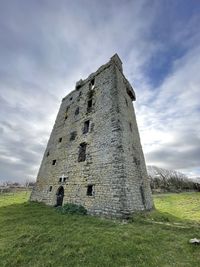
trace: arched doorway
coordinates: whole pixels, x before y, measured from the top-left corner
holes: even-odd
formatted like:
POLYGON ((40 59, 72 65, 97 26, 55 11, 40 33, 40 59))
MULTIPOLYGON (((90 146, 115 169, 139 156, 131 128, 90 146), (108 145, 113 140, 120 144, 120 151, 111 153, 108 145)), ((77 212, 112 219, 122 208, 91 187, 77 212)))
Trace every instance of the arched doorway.
POLYGON ((56 196, 56 206, 62 206, 64 195, 64 190, 63 186, 60 186, 57 191, 56 196))

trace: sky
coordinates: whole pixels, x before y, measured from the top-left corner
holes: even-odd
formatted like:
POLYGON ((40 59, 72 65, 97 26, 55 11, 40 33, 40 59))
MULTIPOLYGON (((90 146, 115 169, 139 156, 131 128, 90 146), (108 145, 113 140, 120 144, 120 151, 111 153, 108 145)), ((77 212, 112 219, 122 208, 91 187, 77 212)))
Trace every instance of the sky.
POLYGON ((95 71, 103 64, 109 61, 111 56, 117 52, 123 63, 124 73, 132 85, 136 93, 137 100, 134 104, 143 148, 147 165, 154 165, 164 168, 180 171, 191 177, 200 176, 200 26, 200 2, 195 0, 143 0, 133 1, 125 0, 121 1, 117 0, 58 0, 17 0, 13 1, 1 0, 0 5, 0 181, 15 181, 22 182, 36 179, 40 163, 62 99, 66 95, 75 88, 76 81, 87 78, 89 74, 95 71))

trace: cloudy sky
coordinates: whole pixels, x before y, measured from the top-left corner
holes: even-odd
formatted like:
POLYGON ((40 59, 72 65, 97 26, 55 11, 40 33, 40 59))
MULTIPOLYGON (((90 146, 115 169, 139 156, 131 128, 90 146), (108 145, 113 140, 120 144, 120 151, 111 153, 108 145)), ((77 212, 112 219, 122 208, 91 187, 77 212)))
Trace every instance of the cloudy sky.
POLYGON ((28 0, 17 0, 13 1, 1 0, 0 5, 0 180, 9 180, 22 181, 35 178, 62 98, 73 89, 77 80, 86 78, 89 74, 108 61, 113 54, 117 52, 123 62, 124 72, 136 91, 137 99, 135 106, 141 138, 147 164, 178 170, 190 176, 200 175, 200 25, 200 2, 195 0, 159 0, 155 1, 151 0, 126 1, 114 0, 101 1, 97 0, 28 0))

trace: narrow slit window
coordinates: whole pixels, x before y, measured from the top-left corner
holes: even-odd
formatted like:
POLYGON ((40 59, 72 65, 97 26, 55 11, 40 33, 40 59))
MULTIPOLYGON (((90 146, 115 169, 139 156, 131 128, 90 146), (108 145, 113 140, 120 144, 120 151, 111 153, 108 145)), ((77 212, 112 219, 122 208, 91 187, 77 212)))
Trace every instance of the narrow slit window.
POLYGON ((48 150, 46 156, 47 158, 50 154, 48 150))
POLYGON ((62 137, 59 138, 59 143, 63 142, 62 141, 62 137))
POLYGON ((82 162, 86 160, 86 150, 87 144, 85 143, 81 143, 79 147, 79 151, 78 162, 82 162))
POLYGON ((88 100, 87 106, 87 110, 89 113, 92 109, 92 99, 90 99, 91 100, 88 100))
POLYGON ((131 132, 132 132, 132 125, 133 124, 129 123, 129 127, 131 132))
POLYGON ((126 105, 128 108, 128 102, 126 98, 125 99, 126 105))
POLYGON ((90 121, 88 120, 84 122, 83 134, 86 134, 89 130, 90 121))
POLYGON ((60 177, 59 180, 59 182, 62 182, 62 177, 60 177))
POLYGON ((87 188, 87 196, 93 196, 94 194, 94 185, 88 185, 87 188))
POLYGON ((69 107, 67 107, 65 113, 64 119, 66 120, 68 117, 68 113, 69 107))
POLYGON ((53 191, 52 190, 52 186, 49 187, 49 192, 53 191))
POLYGON ((53 160, 52 163, 52 165, 56 165, 56 160, 53 160))
POLYGON ((95 83, 95 79, 92 79, 90 83, 90 90, 94 90, 95 83))
POLYGON ((75 111, 75 115, 78 115, 79 113, 79 107, 77 107, 75 111))

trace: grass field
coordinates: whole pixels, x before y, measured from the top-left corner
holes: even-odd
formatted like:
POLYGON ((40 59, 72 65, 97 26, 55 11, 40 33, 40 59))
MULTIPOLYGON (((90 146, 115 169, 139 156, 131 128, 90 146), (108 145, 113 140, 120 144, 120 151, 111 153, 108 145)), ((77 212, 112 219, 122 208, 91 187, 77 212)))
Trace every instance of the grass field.
POLYGON ((0 266, 15 267, 21 267, 28 266, 32 267, 55 266, 68 266, 101 267, 105 266, 116 267, 141 266, 149 267, 196 266, 200 267, 200 246, 192 245, 188 243, 189 239, 195 237, 200 238, 200 193, 191 193, 158 195, 154 197, 155 205, 157 210, 149 214, 138 215, 129 224, 124 224, 118 221, 114 221, 87 216, 69 215, 62 215, 58 213, 52 208, 39 204, 26 202, 30 194, 23 192, 21 193, 0 195, 0 266))

